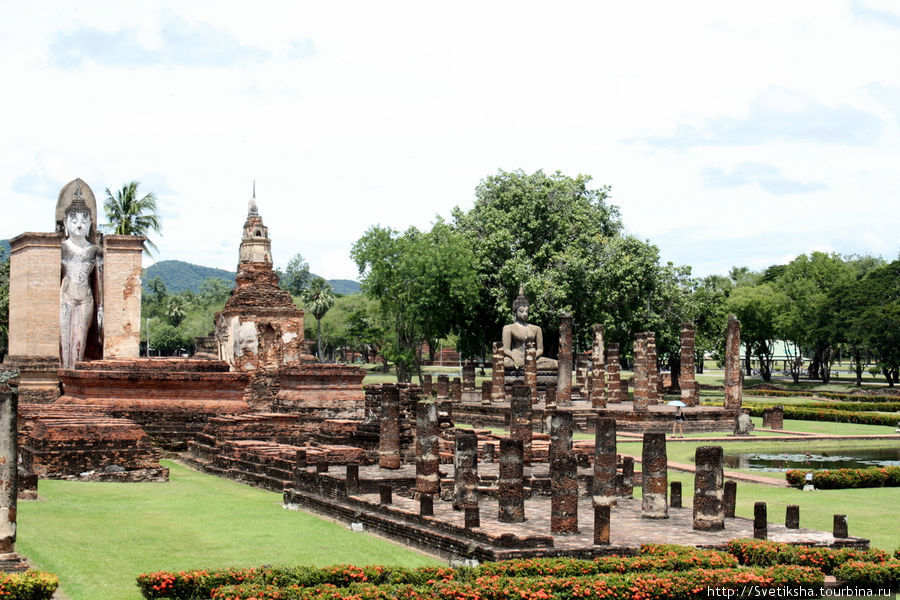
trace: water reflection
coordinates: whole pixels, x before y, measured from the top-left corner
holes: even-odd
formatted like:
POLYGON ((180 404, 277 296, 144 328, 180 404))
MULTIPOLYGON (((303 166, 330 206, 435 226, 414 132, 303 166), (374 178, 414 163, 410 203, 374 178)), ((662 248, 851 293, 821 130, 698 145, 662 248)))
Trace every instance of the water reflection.
POLYGON ((850 449, 844 448, 832 451, 818 450, 814 453, 725 453, 724 458, 725 467, 731 469, 766 471, 785 471, 791 469, 817 469, 862 468, 874 466, 900 466, 900 445, 895 447, 850 449))

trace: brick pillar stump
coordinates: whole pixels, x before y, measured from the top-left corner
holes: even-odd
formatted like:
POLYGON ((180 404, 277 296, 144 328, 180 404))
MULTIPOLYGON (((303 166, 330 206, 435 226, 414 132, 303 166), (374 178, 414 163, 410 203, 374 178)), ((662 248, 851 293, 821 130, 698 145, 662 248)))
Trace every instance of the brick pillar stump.
POLYGON ((634 395, 633 400, 633 410, 637 412, 642 412, 647 410, 649 398, 649 379, 646 345, 646 333, 637 333, 635 336, 633 349, 634 353, 633 378, 634 395))
POLYGON ((625 396, 621 380, 621 367, 619 349, 618 343, 610 343, 607 348, 606 369, 607 403, 620 403, 624 400, 625 396))
POLYGON ((716 531, 724 529, 724 500, 723 481, 724 477, 723 468, 723 450, 721 446, 701 446, 696 449, 695 456, 695 478, 693 508, 693 530, 716 531))
POLYGON ((642 461, 642 516, 646 518, 668 518, 667 505, 667 458, 665 433, 644 433, 643 438, 642 461))
POLYGON ((421 494, 440 494, 440 480, 439 467, 440 463, 439 448, 439 431, 438 412, 436 404, 432 402, 418 402, 416 408, 416 491, 421 494))
POLYGON ((464 506, 464 525, 466 529, 471 529, 480 527, 480 510, 478 505, 464 506))
POLYGON ((671 508, 682 508, 682 485, 680 481, 674 481, 670 483, 670 493, 669 504, 671 508))
POLYGON ((609 504, 594 504, 594 545, 606 545, 610 543, 610 514, 611 508, 609 504))
POLYGON ((436 392, 438 399, 446 400, 450 398, 450 387, 449 376, 445 375, 438 375, 437 381, 436 392))
POLYGON ((18 402, 17 391, 8 386, 5 382, 0 382, 0 554, 13 553, 15 549, 17 522, 17 495, 18 491, 17 470, 17 408, 18 402))
POLYGON ((607 504, 614 505, 618 494, 616 487, 617 458, 616 449, 616 424, 614 418, 598 418, 595 427, 595 441, 593 467, 592 497, 595 505, 607 504))
POLYGON ((623 498, 628 499, 633 498, 634 474, 634 459, 631 457, 623 457, 622 462, 622 484, 620 496, 623 498))
POLYGON ((482 463, 490 463, 494 462, 496 450, 494 443, 485 443, 483 447, 482 454, 482 463))
POLYGON ((433 394, 433 378, 431 374, 426 373, 422 375, 423 387, 423 394, 426 398, 430 398, 433 394))
POLYGON ((462 389, 468 391, 475 391, 475 364, 467 363, 461 367, 462 383, 462 389))
POLYGON ((327 473, 329 470, 329 463, 327 457, 319 457, 316 462, 316 473, 327 473))
POLYGON ((799 505, 787 505, 786 510, 785 527, 789 529, 799 529, 800 515, 799 505))
POLYGON ((462 395, 462 387, 461 378, 456 377, 451 380, 450 385, 450 399, 455 402, 461 401, 462 395))
POLYGON ((433 495, 429 494, 421 494, 419 497, 419 501, 420 505, 419 512, 420 516, 433 516, 433 495))
POLYGON ((536 403, 538 399, 537 382, 537 367, 536 344, 534 341, 526 341, 525 348, 524 380, 530 391, 532 405, 536 403))
POLYGON ((492 388, 491 386, 492 401, 497 402, 501 402, 505 401, 505 379, 503 346, 502 342, 494 342, 492 350, 492 373, 491 378, 492 388))
POLYGON ((517 523, 525 521, 524 509, 523 458, 523 442, 505 436, 500 441, 499 475, 498 482, 499 495, 498 493, 499 506, 498 521, 508 523, 517 523))
POLYGON ((695 375, 696 370, 695 365, 695 329, 693 323, 683 323, 681 330, 681 345, 680 352, 681 362, 679 383, 681 391, 681 399, 688 406, 697 406, 699 403, 699 398, 695 375))
POLYGON ((723 502, 724 516, 727 518, 735 518, 737 483, 731 479, 724 483, 723 502))
POLYGON ((359 465, 355 463, 349 463, 346 465, 345 486, 347 495, 353 495, 358 493, 360 485, 359 478, 359 465))
POLYGON ((570 453, 564 453, 555 455, 550 465, 551 501, 551 533, 555 535, 578 534, 578 496, 577 463, 576 458, 570 453))
POLYGON ((560 333, 557 365, 558 369, 556 396, 556 403, 560 406, 566 406, 571 405, 572 387, 572 317, 569 313, 562 313, 560 316, 560 333))
POLYGON ((393 385, 383 385, 382 390, 382 397, 380 431, 378 454, 380 467, 386 469, 399 469, 401 465, 400 440, 400 420, 399 389, 393 385))
POLYGON ((764 502, 756 502, 754 505, 754 512, 753 535, 755 539, 767 539, 767 504, 764 502))
POLYGON ((646 362, 647 384, 647 405, 658 405, 660 394, 660 381, 657 350, 654 332, 645 332, 645 350, 646 362))
POLYGON ((736 316, 732 314, 728 318, 726 341, 725 382, 725 390, 724 409, 730 411, 739 411, 742 404, 742 389, 743 377, 740 358, 740 323, 736 316))
POLYGON ((379 492, 379 503, 382 505, 388 505, 392 504, 392 487, 388 484, 381 484, 378 486, 379 492))
POLYGON ((833 514, 833 538, 845 538, 849 537, 848 532, 847 516, 842 514, 833 514))
POLYGON ((471 506, 477 506, 478 501, 477 490, 478 483, 477 464, 477 437, 474 431, 457 429, 456 433, 454 459, 454 494, 453 509, 458 510, 471 506))
POLYGON ((483 381, 481 387, 481 405, 490 405, 492 402, 492 381, 483 381))
POLYGON ((525 464, 530 464, 531 458, 532 427, 531 420, 531 393, 529 387, 515 384, 512 389, 510 404, 510 438, 523 442, 523 460, 525 464))

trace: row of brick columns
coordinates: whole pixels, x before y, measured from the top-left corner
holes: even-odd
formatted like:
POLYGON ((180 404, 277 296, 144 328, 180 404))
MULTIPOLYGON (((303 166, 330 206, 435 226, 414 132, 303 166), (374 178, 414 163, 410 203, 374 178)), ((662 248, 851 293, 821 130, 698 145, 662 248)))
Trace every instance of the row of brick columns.
POLYGON ((18 490, 17 473, 17 396, 16 391, 10 388, 4 381, 0 381, 0 554, 13 553, 16 539, 17 517, 17 494, 18 490))

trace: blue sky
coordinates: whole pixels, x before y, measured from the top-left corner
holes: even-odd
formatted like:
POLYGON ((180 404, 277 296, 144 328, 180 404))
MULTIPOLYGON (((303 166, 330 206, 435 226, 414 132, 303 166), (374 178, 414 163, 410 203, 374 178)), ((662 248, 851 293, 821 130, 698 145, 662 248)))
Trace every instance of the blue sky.
POLYGON ((500 169, 590 174, 597 185, 610 185, 627 231, 659 246, 663 259, 693 266, 695 274, 726 273, 733 266, 765 267, 813 250, 898 257, 900 217, 900 8, 885 0, 729 3, 462 2, 449 5, 415 2, 270 2, 252 6, 227 2, 82 3, 52 2, 8 6, 0 23, 0 74, 7 83, 0 123, 6 142, 0 149, 1 238, 50 229, 58 189, 77 176, 89 182, 98 197, 134 178, 159 196, 164 228, 159 255, 232 270, 252 182, 256 180, 260 211, 271 232, 276 265, 283 266, 296 251, 305 255, 313 271, 332 278, 357 278, 349 247, 371 224, 425 228, 455 207, 470 208, 478 180, 500 169))

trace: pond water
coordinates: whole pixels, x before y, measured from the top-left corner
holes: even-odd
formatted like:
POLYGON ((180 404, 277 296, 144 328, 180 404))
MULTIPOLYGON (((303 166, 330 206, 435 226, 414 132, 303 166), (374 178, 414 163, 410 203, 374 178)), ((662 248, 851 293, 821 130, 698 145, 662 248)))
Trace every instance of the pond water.
POLYGON ((809 453, 727 453, 723 456, 725 469, 734 469, 768 471, 785 471, 791 469, 817 469, 862 468, 874 466, 900 466, 900 445, 895 446, 874 448, 843 448, 832 451, 820 450, 809 453))

